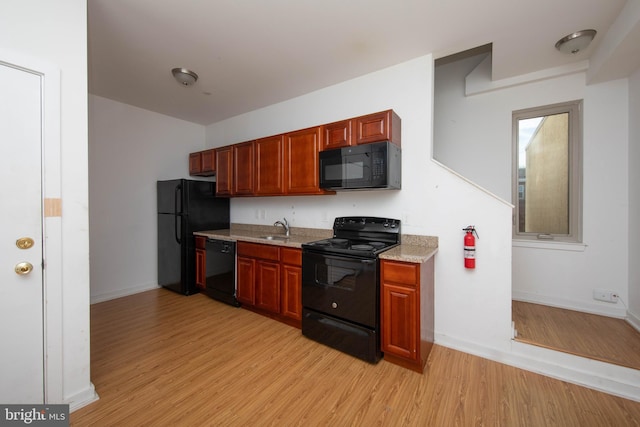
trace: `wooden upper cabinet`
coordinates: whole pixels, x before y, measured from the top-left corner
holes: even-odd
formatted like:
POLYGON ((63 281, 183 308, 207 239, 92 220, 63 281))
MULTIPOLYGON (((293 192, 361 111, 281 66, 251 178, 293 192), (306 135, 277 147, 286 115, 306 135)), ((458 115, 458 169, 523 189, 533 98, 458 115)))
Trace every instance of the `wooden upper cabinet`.
POLYGON ((286 193, 291 194, 319 194, 323 193, 319 187, 319 153, 322 141, 322 128, 319 126, 285 134, 285 164, 287 165, 286 178, 286 193))
POLYGON ((284 135, 278 135, 270 137, 259 139, 255 141, 255 195, 280 195, 284 194, 285 188, 284 181, 285 177, 284 152, 284 135))
POLYGON ((355 118, 354 121, 355 144, 363 144, 381 141, 390 141, 399 146, 401 145, 401 119, 391 110, 387 110, 382 112, 372 114, 355 118))
POLYGON ((221 196, 254 196, 334 194, 319 188, 319 151, 382 141, 389 141, 400 146, 401 119, 391 110, 381 112, 273 136, 189 154, 189 175, 206 176, 216 175, 217 186, 216 195, 221 196))
POLYGON ((232 145, 215 149, 216 155, 215 153, 216 183, 216 195, 221 196, 231 196, 233 192, 233 152, 232 145))
POLYGON ((243 195, 254 195, 254 178, 255 174, 254 141, 242 143, 233 145, 233 162, 234 166, 233 181, 233 194, 238 196, 243 195))
POLYGON ((338 148, 352 145, 352 120, 345 120, 325 125, 322 127, 323 131, 323 139, 322 150, 338 148))
POLYGON ((199 175, 201 171, 201 164, 202 152, 194 152, 189 154, 189 174, 192 175, 199 175))
POLYGON ((215 149, 203 150, 205 151, 194 152, 189 154, 189 174, 196 176, 211 176, 215 174, 215 149))
POLYGON ((201 174, 206 175, 214 175, 216 170, 215 165, 215 149, 210 149, 201 152, 201 174))

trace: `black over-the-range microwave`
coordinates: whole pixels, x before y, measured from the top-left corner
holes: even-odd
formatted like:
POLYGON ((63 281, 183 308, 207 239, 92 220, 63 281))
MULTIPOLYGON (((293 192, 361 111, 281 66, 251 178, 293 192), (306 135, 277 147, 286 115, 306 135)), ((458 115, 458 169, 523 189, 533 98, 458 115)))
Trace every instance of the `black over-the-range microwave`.
POLYGON ((327 150, 320 152, 320 188, 335 190, 397 189, 401 189, 401 148, 388 141, 380 142, 327 150))

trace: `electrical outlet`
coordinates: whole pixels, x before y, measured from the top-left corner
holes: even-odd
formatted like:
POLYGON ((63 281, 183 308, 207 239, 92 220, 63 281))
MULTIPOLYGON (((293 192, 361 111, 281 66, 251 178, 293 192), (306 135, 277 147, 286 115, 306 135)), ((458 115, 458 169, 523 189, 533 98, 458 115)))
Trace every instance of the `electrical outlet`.
POLYGON ((593 298, 596 300, 607 302, 616 303, 618 300, 618 294, 615 292, 610 290, 602 289, 594 289, 593 292, 593 298))

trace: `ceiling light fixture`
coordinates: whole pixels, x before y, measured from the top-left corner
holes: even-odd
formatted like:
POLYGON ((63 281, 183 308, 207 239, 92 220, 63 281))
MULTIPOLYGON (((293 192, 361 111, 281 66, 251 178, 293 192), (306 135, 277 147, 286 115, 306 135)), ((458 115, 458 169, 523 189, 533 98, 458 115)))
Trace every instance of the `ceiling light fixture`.
POLYGON ((194 84, 198 79, 198 75, 194 72, 190 70, 183 68, 173 68, 172 73, 175 79, 181 84, 185 86, 190 86, 194 84))
POLYGON ((597 32, 591 28, 587 30, 582 30, 568 35, 559 40, 555 45, 558 50, 564 53, 568 53, 575 54, 582 50, 587 48, 590 43, 594 38, 597 32))

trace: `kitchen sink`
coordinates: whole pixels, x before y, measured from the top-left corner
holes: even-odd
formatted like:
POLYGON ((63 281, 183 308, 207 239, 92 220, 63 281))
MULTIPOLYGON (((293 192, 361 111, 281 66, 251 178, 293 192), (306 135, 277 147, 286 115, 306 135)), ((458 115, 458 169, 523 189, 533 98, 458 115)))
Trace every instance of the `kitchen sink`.
POLYGON ((268 236, 261 236, 260 238, 268 240, 277 240, 286 241, 290 239, 290 237, 279 235, 270 235, 268 236))

